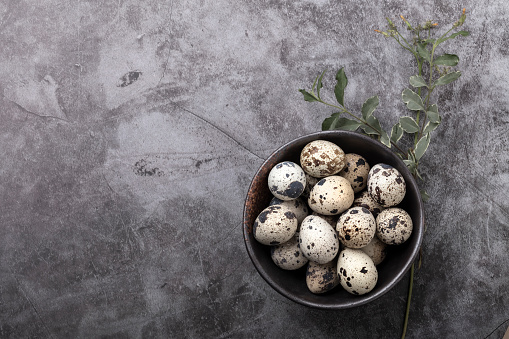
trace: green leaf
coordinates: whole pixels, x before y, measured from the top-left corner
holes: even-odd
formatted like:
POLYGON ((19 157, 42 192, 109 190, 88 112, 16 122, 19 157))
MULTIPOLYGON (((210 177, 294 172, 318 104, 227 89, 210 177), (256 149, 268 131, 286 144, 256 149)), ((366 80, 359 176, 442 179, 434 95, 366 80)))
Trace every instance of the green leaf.
POLYGON ((337 73, 335 79, 336 77, 337 82, 335 86, 334 91, 336 98, 336 99, 341 106, 344 106, 344 92, 348 82, 348 80, 345 73, 343 68, 341 68, 337 73))
POLYGON ((378 96, 373 96, 365 101, 363 105, 361 110, 363 119, 365 120, 370 116, 371 116, 373 112, 379 104, 379 100, 378 96))
POLYGON ((396 143, 400 140, 402 136, 404 131, 403 130, 401 127, 402 126, 398 123, 393 126, 391 131, 391 135, 390 139, 395 143, 396 143))
POLYGON ((357 121, 350 119, 344 118, 340 118, 340 113, 333 113, 330 117, 325 119, 322 124, 322 130, 341 130, 354 131, 358 129, 361 125, 361 123, 357 121))
POLYGON ((422 76, 411 76, 409 80, 411 86, 418 88, 419 87, 427 87, 427 83, 426 82, 422 76))
POLYGON ((318 101, 318 98, 317 98, 312 94, 308 92, 303 89, 299 89, 299 93, 300 92, 303 94, 305 102, 306 101, 311 102, 318 101))
POLYGON ((426 109, 424 107, 424 105, 422 99, 418 94, 407 88, 403 90, 402 95, 402 99, 405 104, 406 104, 408 109, 417 111, 426 109))
POLYGON ((426 191, 422 189, 420 191, 422 201, 426 203, 427 202, 429 201, 430 197, 426 191))
POLYGON ((426 135, 422 136, 420 140, 417 143, 415 149, 415 156, 417 161, 419 161, 426 151, 429 145, 430 141, 430 135, 428 132, 426 135))
POLYGON ((427 116, 430 121, 439 123, 441 120, 441 118, 438 112, 438 108, 436 104, 433 104, 428 107, 428 111, 426 113, 427 116))
POLYGON ((461 72, 458 71, 456 72, 449 73, 441 77, 434 82, 433 87, 444 85, 448 84, 456 80, 461 76, 461 72))
POLYGON ((322 129, 323 131, 330 130, 334 130, 340 115, 340 113, 333 113, 331 116, 331 117, 326 118, 322 123, 322 129))
POLYGON ((330 117, 325 119, 322 124, 322 130, 340 130, 355 131, 363 124, 355 120, 340 117, 340 113, 333 113, 330 117))
POLYGON ((443 54, 435 59, 434 62, 435 65, 450 66, 455 66, 457 65, 459 61, 459 57, 457 55, 451 54, 443 54))
POLYGON ((325 69, 321 74, 319 78, 318 77, 317 88, 317 96, 320 100, 321 99, 320 96, 320 89, 323 87, 322 82, 323 77, 326 71, 325 69))
POLYGON ((373 135, 380 135, 380 131, 382 130, 380 123, 376 117, 372 115, 370 115, 364 120, 371 126, 366 125, 362 125, 361 127, 364 131, 366 134, 373 135))
POLYGON ((403 159, 403 161, 410 171, 410 172, 414 173, 414 172, 416 169, 417 164, 412 160, 405 159, 404 161, 403 159))
POLYGON ((426 47, 422 44, 421 43, 417 44, 417 51, 420 56, 425 60, 429 62, 430 62, 430 54, 426 47))
POLYGON ((381 137, 380 139, 381 143, 388 147, 389 148, 391 148, 391 141, 387 133, 383 129, 382 131, 381 137))
POLYGON ((335 129, 338 129, 350 131, 354 131, 358 129, 361 125, 361 123, 355 120, 350 119, 346 118, 339 118, 335 129))
POLYGON ((415 120, 412 117, 406 116, 400 118, 399 123, 401 127, 405 132, 410 133, 415 133, 419 131, 419 126, 415 120))
POLYGON ((454 33, 447 37, 442 38, 438 40, 437 40, 436 44, 437 46, 442 43, 449 39, 452 39, 460 35, 465 37, 470 35, 470 33, 466 31, 461 31, 454 33))
POLYGON ((440 123, 437 123, 429 121, 426 125, 423 131, 423 133, 429 133, 433 131, 437 128, 440 123))

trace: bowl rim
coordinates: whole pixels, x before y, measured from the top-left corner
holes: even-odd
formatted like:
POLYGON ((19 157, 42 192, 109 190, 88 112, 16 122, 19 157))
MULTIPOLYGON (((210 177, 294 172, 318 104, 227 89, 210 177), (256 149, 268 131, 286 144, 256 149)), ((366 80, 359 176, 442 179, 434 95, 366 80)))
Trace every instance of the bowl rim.
POLYGON ((424 208, 421 196, 417 193, 417 203, 419 228, 414 226, 414 234, 417 238, 417 243, 411 250, 411 254, 405 262, 403 268, 392 278, 387 286, 373 293, 369 293, 362 296, 363 298, 356 301, 346 302, 339 304, 322 304, 304 299, 287 292, 278 285, 271 277, 259 262, 255 255, 254 249, 249 240, 249 229, 248 220, 247 202, 255 181, 262 170, 270 161, 273 156, 293 144, 309 138, 309 142, 322 138, 337 135, 343 135, 361 139, 371 144, 376 147, 382 146, 386 151, 391 153, 396 162, 399 162, 399 166, 406 174, 406 176, 411 178, 410 182, 406 182, 407 185, 411 185, 416 192, 420 191, 415 179, 401 159, 390 149, 378 141, 365 135, 356 132, 339 130, 333 130, 331 131, 320 131, 301 136, 290 141, 281 146, 269 155, 259 167, 253 177, 249 186, 244 203, 243 218, 243 235, 246 249, 251 260, 256 269, 261 276, 272 288, 285 297, 297 303, 308 307, 320 309, 327 309, 331 310, 352 308, 366 304, 382 296, 395 286, 406 274, 415 260, 420 250, 422 244, 424 229, 424 208))

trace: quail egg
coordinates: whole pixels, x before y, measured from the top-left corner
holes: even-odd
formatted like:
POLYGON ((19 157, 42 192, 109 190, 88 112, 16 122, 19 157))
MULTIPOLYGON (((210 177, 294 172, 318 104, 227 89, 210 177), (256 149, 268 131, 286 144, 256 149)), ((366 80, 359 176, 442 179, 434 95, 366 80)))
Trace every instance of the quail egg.
POLYGON ((339 242, 336 231, 334 229, 327 221, 317 216, 307 216, 302 223, 299 236, 299 245, 301 250, 305 257, 312 261, 322 264, 332 261, 339 251, 339 242))
POLYGON ((413 228, 412 220, 409 214, 405 210, 395 207, 393 208, 389 208, 381 212, 376 218, 377 228, 377 237, 383 242, 390 245, 398 245, 403 243, 408 240, 411 235, 413 228))
POLYGON ((358 249, 345 248, 344 250, 340 252, 338 259, 338 275, 340 279, 340 283, 345 290, 354 295, 363 295, 374 289, 378 279, 378 273, 375 265, 370 257, 362 251, 358 249))
POLYGON ((330 176, 320 180, 313 188, 308 199, 308 204, 311 209, 319 214, 328 215, 336 215, 341 213, 348 209, 352 205, 354 198, 354 192, 348 180, 340 176, 330 176))
POLYGON ((271 256, 274 263, 279 267, 285 270, 294 270, 298 269, 302 267, 308 263, 308 259, 303 256, 299 247, 299 233, 297 232, 290 240, 282 244, 273 246, 271 248, 271 256))
POLYGON ((362 191, 366 187, 368 175, 370 168, 369 164, 365 158, 357 154, 353 153, 349 153, 345 155, 346 163, 345 167, 343 169, 339 174, 341 176, 345 178, 350 182, 355 193, 362 191))
POLYGON ((337 145, 331 142, 323 140, 316 140, 309 143, 302 149, 300 157, 300 163, 304 171, 310 175, 317 178, 321 178, 339 173, 345 165, 345 155, 343 150, 337 145))
POLYGON ((305 173, 299 165, 290 161, 284 161, 274 166, 268 176, 268 185, 272 194, 279 199, 284 200, 292 200, 298 198, 304 190, 306 186, 306 182, 305 173))
POLYGON ((300 197, 296 199, 292 200, 289 200, 285 201, 274 197, 269 204, 270 206, 275 205, 282 205, 287 207, 294 213, 297 218, 299 225, 303 220, 309 213, 309 209, 307 205, 300 197))
POLYGON ((297 231, 298 223, 297 219, 294 213, 287 207, 279 205, 274 205, 266 208, 258 215, 253 225, 253 235, 257 241, 265 245, 277 245, 285 242, 291 239, 297 231))
POLYGON ((395 206, 402 201, 406 193, 406 184, 404 178, 396 168, 386 164, 380 163, 372 167, 368 176, 368 191, 373 200, 384 207, 390 207, 395 206))
POLYGON ((375 218, 384 208, 379 204, 375 201, 371 197, 368 191, 363 191, 354 199, 353 206, 365 207, 366 208, 372 213, 375 218))
POLYGON ((387 247, 389 246, 380 240, 379 240, 377 236, 374 236, 370 243, 366 246, 359 249, 361 250, 369 256, 373 261, 375 265, 379 265, 385 258, 387 254, 387 247))
POLYGON ((361 207, 352 207, 342 214, 339 219, 336 227, 340 241, 345 246, 351 248, 360 248, 368 245, 376 233, 376 224, 375 219, 368 209, 361 207))
POLYGON ((337 264, 336 259, 328 263, 321 264, 310 261, 307 268, 306 275, 306 283, 308 288, 312 293, 319 294, 327 292, 339 285, 339 277, 337 273, 337 264))

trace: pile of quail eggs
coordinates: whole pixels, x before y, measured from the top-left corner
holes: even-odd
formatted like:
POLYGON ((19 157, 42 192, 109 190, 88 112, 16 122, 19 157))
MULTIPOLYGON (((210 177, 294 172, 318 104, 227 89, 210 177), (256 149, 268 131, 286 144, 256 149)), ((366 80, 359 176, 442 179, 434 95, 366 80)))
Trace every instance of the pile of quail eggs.
POLYGON ((271 246, 271 257, 277 266, 285 270, 295 270, 307 266, 306 283, 311 293, 325 293, 340 285, 351 294, 360 295, 370 292, 376 285, 378 278, 377 266, 385 259, 388 245, 400 245, 410 237, 413 226, 411 218, 405 210, 396 206, 405 198, 406 184, 401 174, 392 166, 381 163, 370 166, 364 157, 355 153, 346 154, 337 144, 324 140, 315 140, 306 145, 301 151, 299 164, 289 161, 284 161, 275 165, 268 175, 268 188, 274 196, 269 206, 259 214, 253 225, 253 233, 256 240, 265 245, 271 246))

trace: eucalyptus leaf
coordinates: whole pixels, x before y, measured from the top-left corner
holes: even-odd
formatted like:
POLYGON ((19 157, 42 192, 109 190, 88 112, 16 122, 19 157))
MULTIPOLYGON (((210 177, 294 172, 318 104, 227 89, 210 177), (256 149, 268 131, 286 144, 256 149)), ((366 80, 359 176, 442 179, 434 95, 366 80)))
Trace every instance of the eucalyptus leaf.
POLYGON ((417 161, 419 161, 426 151, 429 145, 430 141, 430 135, 428 132, 427 134, 422 136, 421 138, 417 143, 415 149, 415 156, 417 161))
POLYGON ((424 105, 422 99, 418 94, 411 90, 407 88, 403 90, 402 95, 402 99, 405 104, 406 104, 408 109, 417 111, 426 109, 424 107, 424 105))
POLYGON ((457 55, 451 54, 443 54, 435 59, 434 62, 435 65, 450 66, 455 66, 457 65, 459 61, 459 57, 457 55))
POLYGON ((424 128, 423 133, 429 133, 433 131, 438 127, 440 123, 428 121, 424 128))
POLYGON ((299 93, 300 92, 303 94, 305 102, 306 101, 311 102, 318 101, 318 99, 312 94, 308 92, 303 89, 299 89, 299 93))
POLYGON ((411 76, 409 80, 410 85, 417 88, 420 87, 427 87, 427 83, 426 82, 422 76, 411 76))
POLYGON ((379 104, 379 100, 378 96, 373 96, 365 101, 363 105, 361 110, 363 119, 365 120, 370 116, 371 116, 373 112, 379 104))
POLYGON ((382 132, 380 140, 382 144, 383 144, 389 148, 391 148, 391 141, 387 133, 383 130, 380 132, 382 132))
POLYGON ((430 62, 430 54, 428 50, 427 49, 424 44, 418 43, 417 46, 417 51, 419 55, 420 56, 425 60, 429 62, 430 62))
POLYGON ((335 79, 336 77, 337 82, 334 89, 335 96, 338 103, 342 106, 344 106, 344 92, 348 82, 348 80, 345 73, 343 68, 341 68, 337 73, 335 79))
POLYGON ((410 133, 415 133, 419 131, 419 126, 415 120, 412 117, 406 116, 400 118, 399 123, 401 127, 405 132, 410 133))
POLYGON ((344 118, 338 118, 335 128, 336 129, 351 131, 354 131, 358 129, 358 128, 363 124, 355 120, 342 117, 344 118))
POLYGON ((320 96, 320 89, 323 87, 322 82, 323 77, 326 71, 325 69, 321 74, 318 80, 317 85, 317 89, 316 87, 317 92, 317 96, 320 100, 321 99, 320 96))
POLYGON ((337 122, 338 118, 339 120, 340 113, 333 113, 331 116, 331 117, 326 118, 322 123, 322 129, 323 131, 330 130, 334 130, 336 126, 337 122))
POLYGON ((444 85, 448 84, 456 80, 461 76, 461 72, 457 71, 455 72, 449 73, 441 77, 434 82, 433 87, 444 85))
POLYGON ((370 126, 366 125, 365 124, 361 126, 365 133, 371 135, 380 135, 380 131, 382 130, 380 123, 376 117, 372 115, 369 115, 366 120, 366 121, 369 125, 370 126))
POLYGON ((400 140, 402 136, 404 131, 403 130, 401 127, 402 126, 398 123, 393 126, 391 131, 391 135, 390 139, 395 143, 396 143, 400 140))
POLYGON ((429 120, 430 121, 434 123, 440 123, 441 121, 441 117, 438 112, 438 108, 436 104, 434 104, 429 107, 427 113, 426 111, 426 115, 429 120))

